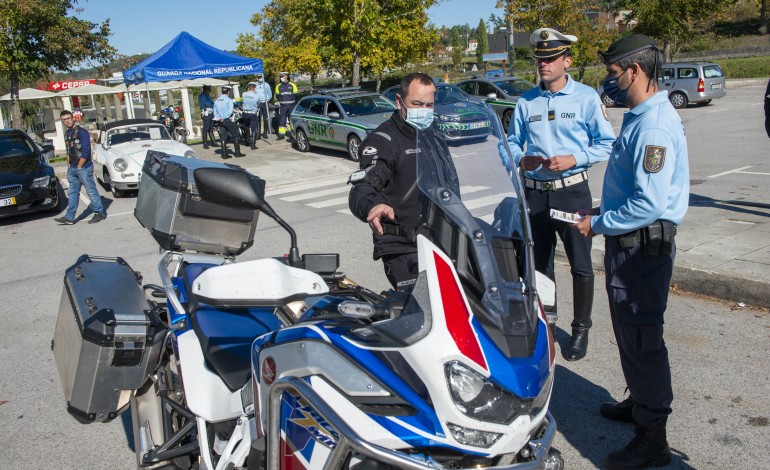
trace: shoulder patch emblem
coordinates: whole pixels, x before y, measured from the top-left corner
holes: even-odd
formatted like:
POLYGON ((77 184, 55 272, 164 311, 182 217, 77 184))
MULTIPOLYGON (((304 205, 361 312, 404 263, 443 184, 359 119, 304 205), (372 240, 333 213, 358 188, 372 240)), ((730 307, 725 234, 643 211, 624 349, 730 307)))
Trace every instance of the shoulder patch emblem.
POLYGON ((364 148, 362 152, 362 155, 370 156, 371 155, 376 155, 378 152, 376 148, 369 146, 368 146, 364 148))
POLYGON ((648 145, 645 147, 644 158, 644 169, 652 174, 660 171, 664 165, 666 152, 666 148, 658 146, 648 145))

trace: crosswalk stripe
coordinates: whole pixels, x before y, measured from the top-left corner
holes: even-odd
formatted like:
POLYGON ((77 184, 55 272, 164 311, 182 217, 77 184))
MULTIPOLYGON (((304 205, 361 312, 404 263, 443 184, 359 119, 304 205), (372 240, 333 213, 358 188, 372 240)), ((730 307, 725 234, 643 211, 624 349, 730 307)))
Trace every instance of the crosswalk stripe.
POLYGON ((464 201, 464 205, 470 210, 490 205, 497 204, 505 197, 515 197, 515 193, 500 193, 492 195, 483 197, 464 201))
POLYGON ((315 208, 323 208, 332 206, 336 205, 347 204, 348 202, 348 197, 347 196, 338 198, 312 203, 306 204, 309 206, 315 208))
POLYGON ((337 178, 329 180, 296 185, 274 189, 266 189, 266 196, 273 196, 288 193, 329 186, 346 183, 348 176, 343 177, 345 178, 337 178))
POLYGON ((305 193, 297 195, 292 196, 282 197, 281 199, 288 202, 294 202, 335 194, 349 191, 350 188, 347 185, 309 193, 305 193))

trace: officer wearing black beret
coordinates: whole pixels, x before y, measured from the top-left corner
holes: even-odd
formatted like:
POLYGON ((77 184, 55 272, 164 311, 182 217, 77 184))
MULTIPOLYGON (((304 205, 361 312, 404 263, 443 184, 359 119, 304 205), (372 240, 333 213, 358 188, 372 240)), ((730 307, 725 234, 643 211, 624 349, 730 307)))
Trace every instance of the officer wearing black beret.
POLYGON ((629 105, 618 137, 610 155, 605 174, 600 209, 581 211, 585 216, 575 226, 585 236, 604 235, 606 284, 612 323, 629 397, 620 403, 606 403, 600 406, 600 414, 610 420, 637 423, 636 435, 627 446, 608 455, 606 465, 608 469, 637 469, 667 465, 672 460, 665 431, 673 397, 668 353, 663 337, 663 324, 676 249, 674 235, 687 210, 689 197, 689 174, 687 141, 681 119, 669 101, 667 91, 658 91, 659 50, 651 38, 640 34, 616 40, 606 52, 599 52, 608 70, 603 89, 616 103, 629 105))

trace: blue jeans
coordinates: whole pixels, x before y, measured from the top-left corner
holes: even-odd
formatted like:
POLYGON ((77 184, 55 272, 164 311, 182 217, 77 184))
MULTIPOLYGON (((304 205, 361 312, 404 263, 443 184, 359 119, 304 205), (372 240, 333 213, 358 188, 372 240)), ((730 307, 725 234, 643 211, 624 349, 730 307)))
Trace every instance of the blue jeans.
POLYGON ((71 220, 75 220, 75 216, 79 202, 79 195, 81 186, 85 186, 86 193, 90 200, 89 206, 94 213, 104 214, 105 212, 101 199, 96 187, 93 174, 93 165, 88 166, 80 169, 72 166, 68 167, 67 174, 67 179, 69 184, 68 199, 68 205, 66 213, 66 217, 71 220))

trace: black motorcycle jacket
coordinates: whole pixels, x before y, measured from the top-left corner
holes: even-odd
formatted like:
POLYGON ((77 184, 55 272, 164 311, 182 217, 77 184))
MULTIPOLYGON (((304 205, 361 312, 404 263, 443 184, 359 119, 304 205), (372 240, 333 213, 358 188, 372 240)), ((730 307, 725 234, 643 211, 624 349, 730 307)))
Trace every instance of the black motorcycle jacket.
MULTIPOLYGON (((356 217, 365 222, 371 209, 378 204, 386 204, 394 208, 396 225, 390 224, 388 220, 381 219, 385 233, 381 235, 373 233, 374 249, 373 256, 375 260, 383 256, 416 252, 415 236, 420 214, 418 191, 416 177, 416 156, 418 152, 416 130, 403 119, 396 110, 389 120, 382 124, 364 140, 359 149, 360 170, 352 174, 349 182, 354 185, 349 194, 349 208, 356 217)), ((425 134, 433 134, 434 130, 430 127, 425 134)))

